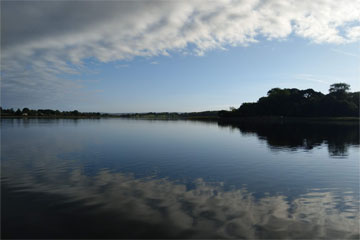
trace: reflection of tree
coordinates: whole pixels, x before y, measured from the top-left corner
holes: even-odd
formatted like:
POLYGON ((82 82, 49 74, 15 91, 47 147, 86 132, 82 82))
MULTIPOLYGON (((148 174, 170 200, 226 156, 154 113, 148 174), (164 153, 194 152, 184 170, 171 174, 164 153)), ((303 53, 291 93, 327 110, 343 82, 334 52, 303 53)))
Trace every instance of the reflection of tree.
POLYGON ((235 122, 220 121, 218 126, 224 126, 239 129, 241 133, 254 133, 261 139, 265 139, 271 149, 283 148, 295 150, 300 148, 309 150, 324 143, 327 144, 330 155, 335 156, 342 156, 347 155, 347 147, 353 145, 359 145, 359 124, 355 123, 340 124, 332 123, 334 124, 326 123, 294 123, 296 122, 288 123, 271 123, 244 121, 233 123, 235 122))
MULTIPOLYGON (((58 217, 63 219, 57 219, 58 229, 74 232, 83 236, 89 233, 96 233, 103 237, 109 236, 116 237, 141 237, 192 238, 280 238, 348 238, 357 237, 359 232, 358 224, 359 214, 354 197, 349 193, 343 201, 348 212, 337 207, 340 198, 333 193, 314 190, 289 201, 282 195, 262 197, 257 199, 244 189, 234 189, 226 192, 221 184, 205 182, 199 178, 191 189, 180 183, 175 183, 166 179, 140 178, 135 178, 131 176, 102 170, 95 176, 85 176, 78 170, 73 170, 67 177, 60 180, 56 177, 57 173, 46 177, 41 182, 33 176, 24 176, 24 178, 11 179, 12 187, 20 185, 33 198, 39 198, 44 202, 52 200, 51 204, 63 208, 58 217), (67 211, 78 211, 85 208, 87 219, 83 219, 88 230, 69 228, 67 224, 82 226, 77 220, 77 215, 72 213, 75 218, 69 218, 67 211), (121 225, 123 229, 120 233, 116 231, 121 225), (92 221, 96 221, 99 225, 94 227, 92 221), (103 218, 103 222, 98 222, 97 217, 103 218), (106 235, 116 233, 120 235, 106 235)), ((40 223, 48 225, 47 219, 51 214, 43 213, 40 223)), ((27 216, 28 212, 23 212, 27 216)), ((31 213, 32 209, 27 210, 31 213)))

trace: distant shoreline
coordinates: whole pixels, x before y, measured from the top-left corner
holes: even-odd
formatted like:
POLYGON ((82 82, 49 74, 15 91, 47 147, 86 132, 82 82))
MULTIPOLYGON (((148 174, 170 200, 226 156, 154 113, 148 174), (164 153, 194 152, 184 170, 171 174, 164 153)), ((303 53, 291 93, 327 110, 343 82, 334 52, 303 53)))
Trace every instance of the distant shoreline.
POLYGON ((95 116, 18 116, 14 115, 16 116, 0 116, 0 119, 36 119, 98 119, 103 118, 105 117, 95 116))
POLYGON ((68 111, 63 111, 48 109, 38 109, 38 110, 26 108, 14 110, 13 108, 7 109, 0 108, 1 112, 1 118, 21 118, 82 119, 117 118, 143 119, 156 120, 178 120, 182 119, 186 120, 223 121, 231 122, 248 121, 260 122, 307 121, 336 121, 359 122, 360 116, 359 106, 360 92, 349 92, 350 85, 343 83, 330 84, 329 94, 318 93, 312 89, 301 90, 294 88, 286 88, 282 89, 278 88, 274 88, 268 91, 266 96, 259 98, 257 102, 247 103, 242 103, 239 108, 230 107, 229 111, 225 110, 193 112, 156 112, 134 113, 111 113, 89 112, 79 112, 78 110, 68 111))
POLYGON ((261 123, 268 122, 266 123, 285 122, 360 122, 360 117, 288 117, 270 116, 248 117, 224 117, 208 116, 174 117, 166 117, 162 116, 158 117, 154 116, 149 117, 145 115, 134 116, 112 115, 108 115, 106 116, 0 116, 0 119, 97 119, 116 118, 146 120, 199 120, 210 121, 233 122, 248 122, 261 123))

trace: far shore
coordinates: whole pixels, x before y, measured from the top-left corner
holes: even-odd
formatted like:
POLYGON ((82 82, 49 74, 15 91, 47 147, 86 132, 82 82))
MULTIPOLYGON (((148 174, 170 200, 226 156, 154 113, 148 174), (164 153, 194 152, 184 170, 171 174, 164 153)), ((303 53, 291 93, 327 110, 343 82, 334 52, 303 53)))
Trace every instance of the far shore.
POLYGON ((140 116, 142 115, 134 116, 112 115, 108 115, 100 116, 55 116, 57 115, 49 116, 24 116, 10 115, 0 116, 1 119, 93 119, 116 118, 136 119, 143 120, 197 120, 210 121, 233 122, 233 123, 240 122, 272 123, 279 122, 356 122, 360 123, 360 117, 292 117, 270 116, 242 117, 230 117, 206 116, 175 117, 157 116, 140 116))
POLYGON ((0 116, 0 119, 98 119, 103 118, 105 117, 95 116, 15 116, 17 115, 12 116, 6 115, 8 116, 0 116))

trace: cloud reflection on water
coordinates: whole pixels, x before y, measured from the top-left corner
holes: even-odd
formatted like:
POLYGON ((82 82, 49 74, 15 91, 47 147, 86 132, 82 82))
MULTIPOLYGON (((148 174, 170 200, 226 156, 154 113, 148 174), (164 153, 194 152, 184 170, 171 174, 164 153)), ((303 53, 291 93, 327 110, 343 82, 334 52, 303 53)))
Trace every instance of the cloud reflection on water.
MULTIPOLYGON (((199 179, 194 182, 194 187, 190 188, 183 184, 165 179, 145 178, 136 178, 131 175, 119 173, 113 173, 107 170, 100 170, 96 176, 86 176, 79 170, 74 170, 66 177, 59 178, 45 179, 39 180, 32 176, 26 176, 22 179, 11 179, 14 186, 19 182, 22 186, 21 191, 58 195, 69 203, 74 202, 80 202, 86 206, 92 206, 98 212, 112 212, 121 218, 121 222, 150 223, 161 227, 170 237, 185 236, 196 238, 336 238, 355 238, 359 236, 359 212, 352 191, 343 197, 337 196, 333 191, 314 190, 291 200, 282 195, 270 195, 260 198, 256 198, 244 189, 225 190, 221 183, 209 183, 199 179), (340 209, 338 204, 344 204, 340 209)), ((64 200, 53 204, 62 206, 64 200)), ((151 233, 151 229, 143 229, 143 231, 151 233)), ((115 222, 120 219, 114 218, 115 222)))
MULTIPOLYGON (((2 222, 2 232, 24 233, 17 238, 28 238, 30 232, 38 234, 33 238, 82 237, 144 238, 150 236, 161 238, 307 238, 359 238, 359 200, 354 185, 358 186, 357 177, 335 178, 333 173, 328 174, 345 189, 327 188, 311 189, 315 184, 306 185, 305 180, 314 176, 321 176, 326 169, 326 165, 312 166, 312 173, 304 176, 298 167, 290 168, 286 166, 280 173, 285 173, 295 180, 301 175, 300 183, 302 194, 287 194, 274 192, 260 197, 244 188, 230 188, 221 182, 210 182, 203 174, 205 180, 201 179, 185 181, 177 181, 164 178, 146 177, 139 177, 130 170, 126 172, 102 163, 107 160, 106 149, 87 140, 106 141, 109 137, 109 132, 127 123, 116 119, 116 125, 111 125, 112 121, 73 121, 42 122, 24 127, 13 125, 2 127, 3 139, 2 146, 2 217, 7 220, 2 222), (295 175, 288 172, 295 168, 299 174, 295 175), (92 146, 97 151, 90 151, 88 146, 92 146), (355 181, 353 185, 346 184, 350 181, 355 181)), ((348 146, 358 144, 358 132, 353 132, 354 127, 309 127, 307 131, 299 127, 282 126, 278 128, 271 126, 248 127, 235 125, 235 129, 264 137, 269 145, 279 146, 283 149, 302 148, 304 139, 314 147, 318 142, 348 146), (296 134, 293 136, 282 134, 282 130, 296 134)), ((145 154, 134 162, 135 168, 141 165, 151 166, 156 164, 157 155, 144 150, 145 154)), ((249 183, 252 168, 243 163, 243 170, 229 171, 234 165, 225 168, 225 174, 244 175, 247 181, 239 183, 249 183)), ((268 168, 272 163, 264 167, 258 178, 272 181, 267 190, 283 183, 267 177, 274 171, 268 168)), ((347 166, 354 168, 355 164, 344 165, 343 161, 335 161, 337 171, 344 175, 347 166)), ((216 161, 193 166, 191 167, 211 165, 218 171, 222 167, 213 163, 223 162, 227 159, 214 157, 216 161)), ((148 121, 130 122, 135 125, 133 129, 153 129, 158 125, 154 125, 139 128, 148 121)), ((112 147, 121 148, 128 146, 117 143, 125 136, 115 133, 116 144, 112 147)), ((115 150, 115 161, 122 167, 126 165, 119 156, 121 151, 115 150)), ((189 126, 176 125, 177 129, 186 130, 189 126)), ((178 164, 185 159, 175 158, 173 164, 178 164)), ((279 187, 286 193, 287 186, 294 187, 292 184, 279 187)), ((196 163, 195 155, 191 155, 192 164, 196 163)), ((167 176, 171 177, 171 171, 164 169, 167 176)), ((318 181, 331 181, 320 177, 318 181)), ((252 166, 259 167, 253 159, 252 166)), ((357 173, 350 170, 349 175, 357 173)), ((145 143, 150 144, 152 139, 145 143)))

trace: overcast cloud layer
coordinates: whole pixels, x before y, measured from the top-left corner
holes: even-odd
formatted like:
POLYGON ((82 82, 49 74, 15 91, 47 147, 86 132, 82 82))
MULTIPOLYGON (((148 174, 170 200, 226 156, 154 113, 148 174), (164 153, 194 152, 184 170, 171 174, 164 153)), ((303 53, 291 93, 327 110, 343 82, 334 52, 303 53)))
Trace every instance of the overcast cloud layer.
POLYGON ((91 58, 104 62, 127 59, 137 56, 148 56, 167 55, 174 51, 201 55, 210 50, 229 46, 249 45, 261 39, 285 39, 292 35, 303 38, 318 44, 324 43, 343 44, 360 40, 360 1, 356 0, 312 0, 294 1, 274 0, 260 1, 256 0, 182 1, 48 1, 41 2, 1 1, 1 33, 2 101, 21 104, 42 100, 61 98, 66 94, 70 95, 82 88, 81 84, 60 77, 60 75, 81 73, 84 60, 91 58))

